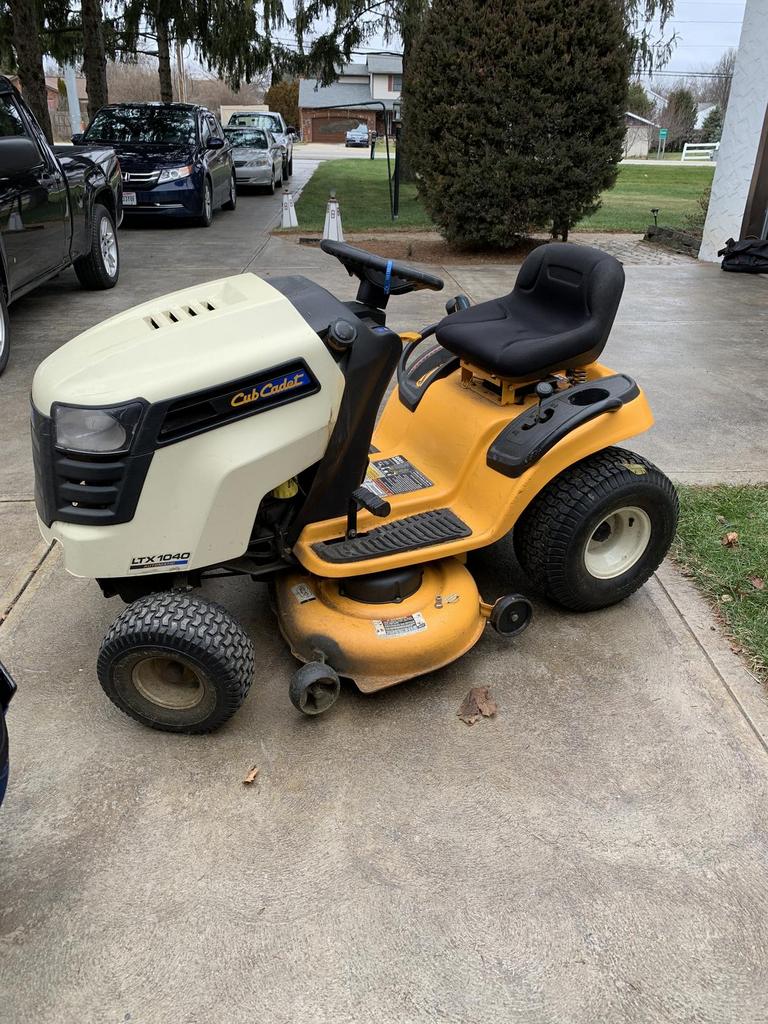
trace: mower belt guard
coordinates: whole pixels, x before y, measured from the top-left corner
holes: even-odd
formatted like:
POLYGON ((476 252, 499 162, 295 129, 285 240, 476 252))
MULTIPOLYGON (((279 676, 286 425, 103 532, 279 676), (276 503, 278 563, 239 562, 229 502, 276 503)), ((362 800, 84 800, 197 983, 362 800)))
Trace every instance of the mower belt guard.
POLYGON ((313 544, 313 550, 324 561, 337 564, 362 561, 431 546, 469 536, 472 530, 449 508, 440 508, 401 519, 370 530, 353 538, 327 541, 313 544))

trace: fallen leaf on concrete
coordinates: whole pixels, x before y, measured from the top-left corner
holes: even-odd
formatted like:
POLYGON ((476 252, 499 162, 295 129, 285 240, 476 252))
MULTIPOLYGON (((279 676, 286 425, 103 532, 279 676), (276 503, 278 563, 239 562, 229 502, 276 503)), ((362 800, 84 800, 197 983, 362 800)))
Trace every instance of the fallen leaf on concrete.
POLYGON ((490 717, 495 715, 497 711, 497 705, 490 694, 490 687, 475 687, 470 690, 464 699, 457 713, 458 717, 468 725, 472 725, 481 717, 490 717))
POLYGON ((749 577, 749 581, 754 589, 761 591, 765 589, 765 580, 757 576, 753 576, 749 577))
POLYGON ((739 535, 737 531, 727 531, 721 538, 721 544, 725 547, 732 548, 738 546, 739 542, 739 535))
POLYGON ((249 785, 255 782, 259 773, 260 768, 254 765, 249 771, 242 781, 244 785, 249 785))

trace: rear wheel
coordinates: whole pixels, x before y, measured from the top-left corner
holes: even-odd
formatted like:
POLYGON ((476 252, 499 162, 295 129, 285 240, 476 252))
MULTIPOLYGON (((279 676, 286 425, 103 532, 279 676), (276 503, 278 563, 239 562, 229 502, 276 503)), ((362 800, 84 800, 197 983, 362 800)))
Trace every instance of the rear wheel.
POLYGON ((224 202, 222 209, 226 211, 231 211, 235 210, 237 202, 236 179, 234 173, 230 180, 230 188, 228 200, 224 202))
POLYGON ((186 592, 170 591, 148 595, 130 604, 117 618, 104 638, 97 660, 98 677, 105 693, 119 709, 145 726, 171 732, 197 734, 211 732, 231 717, 244 701, 253 679, 254 655, 251 641, 238 623, 222 606, 186 592))
POLYGON ((10 351, 10 323, 7 302, 4 289, 2 283, 0 283, 0 374, 3 372, 8 362, 10 351))
POLYGON ((565 470, 536 497, 515 527, 514 542, 520 563, 534 584, 549 598, 568 609, 583 611, 605 607, 623 600, 646 582, 664 558, 674 536, 679 510, 678 499, 673 484, 648 460, 624 449, 608 448, 565 470))
POLYGON ((266 187, 267 193, 274 196, 275 190, 275 173, 273 168, 271 176, 271 181, 266 187))
POLYGON ((81 285, 87 289, 102 290, 114 287, 119 277, 119 251, 115 226, 111 214, 101 203, 94 203, 91 216, 90 229, 89 251, 83 256, 74 261, 74 268, 81 285))

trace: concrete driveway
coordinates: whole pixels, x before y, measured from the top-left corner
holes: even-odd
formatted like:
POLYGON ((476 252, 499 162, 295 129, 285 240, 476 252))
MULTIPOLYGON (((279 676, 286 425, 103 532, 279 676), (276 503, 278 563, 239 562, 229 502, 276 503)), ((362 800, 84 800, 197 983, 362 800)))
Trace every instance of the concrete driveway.
MULTIPOLYGON (((117 712, 101 694, 94 673, 95 649, 121 603, 102 600, 95 585, 64 575, 57 554, 36 548, 26 421, 27 393, 35 364, 74 333, 148 296, 249 267, 263 274, 307 273, 347 297, 355 290, 343 270, 322 254, 263 234, 277 211, 278 198, 248 197, 208 229, 131 229, 121 232, 123 271, 119 288, 102 295, 80 294, 70 274, 20 304, 12 314, 14 349, 0 407, 5 456, 0 467, 5 622, 0 627, 0 653, 21 683, 10 717, 13 777, 0 817, 0 1019, 18 1024, 128 1021, 149 1024, 429 1022, 736 1022, 764 1020, 768 960, 766 706, 764 695, 714 628, 705 605, 670 567, 620 607, 587 616, 566 615, 539 602, 533 628, 511 644, 489 633, 468 656, 436 674, 368 698, 349 688, 329 716, 307 721, 292 710, 286 692, 294 662, 277 636, 262 587, 236 583, 209 587, 251 630, 257 649, 257 677, 247 703, 226 728, 207 738, 184 738, 144 730, 117 712), (455 713, 470 686, 490 684, 500 706, 497 717, 468 728, 455 713), (261 767, 257 784, 246 788, 240 781, 252 765, 261 767)), ((764 356, 768 284, 694 265, 628 268, 627 294, 606 361, 639 377, 657 408, 658 427, 636 444, 675 475, 767 478, 764 356)), ((524 585, 507 542, 475 557, 474 569, 488 597, 524 585)), ((448 267, 448 290, 481 299, 511 286, 510 268, 448 267)), ((392 303, 395 326, 427 323, 439 315, 445 295, 420 293, 392 303)))

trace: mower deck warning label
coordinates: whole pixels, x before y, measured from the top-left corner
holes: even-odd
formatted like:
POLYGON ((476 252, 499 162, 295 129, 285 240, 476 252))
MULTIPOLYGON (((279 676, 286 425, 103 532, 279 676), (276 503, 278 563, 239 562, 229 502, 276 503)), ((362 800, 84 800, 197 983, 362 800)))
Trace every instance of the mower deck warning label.
POLYGON ((387 497, 397 494, 407 493, 430 487, 434 484, 416 467, 405 457, 400 454, 386 459, 371 460, 364 486, 381 497, 387 497))
POLYGON ((398 637, 414 633, 422 632, 427 629, 427 624, 422 613, 418 612, 411 615, 381 620, 372 620, 377 637, 398 637))

